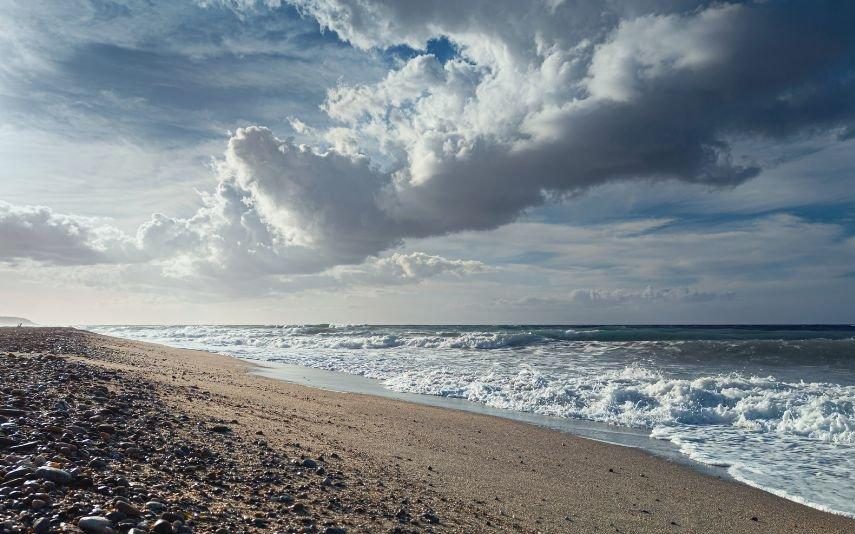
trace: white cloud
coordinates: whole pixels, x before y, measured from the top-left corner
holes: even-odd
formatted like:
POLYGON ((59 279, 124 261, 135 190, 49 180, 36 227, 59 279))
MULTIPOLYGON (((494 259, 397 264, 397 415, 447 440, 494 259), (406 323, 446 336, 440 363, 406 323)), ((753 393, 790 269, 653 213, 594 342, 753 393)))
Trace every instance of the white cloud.
POLYGON ((403 253, 396 253, 389 256, 370 261, 360 266, 336 269, 331 273, 335 278, 347 285, 361 284, 374 285, 408 284, 421 282, 427 279, 443 275, 451 275, 457 277, 485 272, 489 270, 487 266, 481 262, 469 260, 453 260, 435 255, 429 255, 421 252, 403 253))
POLYGON ((0 261, 13 262, 26 259, 32 259, 54 264, 75 265, 108 262, 117 257, 128 258, 133 254, 133 243, 119 231, 111 227, 100 225, 96 220, 54 213, 50 208, 39 206, 16 206, 0 201, 0 261))

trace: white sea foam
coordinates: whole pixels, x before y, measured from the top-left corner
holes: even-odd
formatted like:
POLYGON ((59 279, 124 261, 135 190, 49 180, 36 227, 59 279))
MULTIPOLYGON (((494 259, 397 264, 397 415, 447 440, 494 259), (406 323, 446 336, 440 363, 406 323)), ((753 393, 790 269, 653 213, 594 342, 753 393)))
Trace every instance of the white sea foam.
POLYGON ((107 334, 227 353, 243 358, 275 361, 376 378, 395 391, 459 398, 497 408, 646 428, 655 438, 673 441, 683 453, 703 463, 726 466, 735 478, 777 494, 824 509, 855 516, 855 343, 850 332, 817 333, 803 340, 804 332, 735 332, 665 329, 554 328, 370 327, 363 325, 305 325, 270 327, 177 326, 161 327, 103 327, 95 329, 107 334))

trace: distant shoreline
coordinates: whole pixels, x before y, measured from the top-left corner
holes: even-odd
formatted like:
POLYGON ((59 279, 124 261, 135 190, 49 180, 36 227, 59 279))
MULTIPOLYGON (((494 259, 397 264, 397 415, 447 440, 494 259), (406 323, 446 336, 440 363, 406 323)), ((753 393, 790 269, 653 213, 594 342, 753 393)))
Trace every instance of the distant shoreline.
POLYGON ((0 327, 15 327, 19 325, 24 326, 36 326, 36 324, 28 319, 22 317, 8 316, 0 316, 0 327))

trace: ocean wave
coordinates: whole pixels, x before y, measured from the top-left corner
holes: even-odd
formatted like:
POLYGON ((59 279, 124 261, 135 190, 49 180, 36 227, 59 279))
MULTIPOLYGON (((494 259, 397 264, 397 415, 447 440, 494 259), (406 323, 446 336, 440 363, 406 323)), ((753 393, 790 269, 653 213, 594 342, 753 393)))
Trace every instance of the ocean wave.
POLYGON ((448 368, 412 370, 385 377, 385 384, 396 391, 461 398, 493 407, 563 417, 580 418, 627 426, 653 428, 663 425, 728 425, 761 432, 774 432, 845 445, 855 445, 855 388, 821 383, 785 383, 770 377, 747 377, 737 374, 699 377, 691 380, 666 378, 656 372, 635 366, 615 372, 581 376, 563 375, 551 376, 526 367, 511 375, 494 372, 481 375, 448 368))
POLYGON ((851 484, 855 469, 855 342, 851 338, 855 329, 808 327, 785 330, 770 328, 748 328, 512 327, 417 326, 317 325, 237 326, 97 327, 96 331, 128 338, 225 353, 248 359, 274 361, 375 378, 396 391, 463 399, 495 408, 650 429, 652 437, 673 442, 688 456, 700 462, 725 466, 736 478, 796 500, 840 512, 855 514, 855 489, 851 484))

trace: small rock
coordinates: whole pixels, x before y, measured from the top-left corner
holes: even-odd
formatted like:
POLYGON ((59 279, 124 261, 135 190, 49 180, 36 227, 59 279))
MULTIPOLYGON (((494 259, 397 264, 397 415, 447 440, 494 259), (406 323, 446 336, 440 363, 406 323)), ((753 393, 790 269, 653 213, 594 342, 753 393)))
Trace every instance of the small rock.
POLYGON ((98 470, 102 470, 106 468, 108 464, 102 459, 98 458, 94 458, 89 462, 88 466, 93 469, 98 470))
POLYGON ((118 523, 122 521, 127 518, 127 515, 119 511, 111 511, 106 514, 105 517, 114 523, 118 523))
POLYGON ((439 523, 439 517, 431 511, 430 512, 429 510, 424 512, 421 516, 422 519, 428 523, 433 524, 439 523))
POLYGON ((46 506, 47 503, 44 500, 40 499, 32 499, 30 507, 34 510, 38 510, 46 506))
POLYGON ((48 533, 51 529, 50 521, 47 517, 43 517, 36 520, 32 525, 33 529, 36 534, 44 534, 48 533))
POLYGON ((168 508, 164 504, 157 501, 150 501, 145 503, 145 508, 155 513, 160 513, 164 512, 168 508))
POLYGON ((41 479, 50 481, 59 484, 69 484, 73 478, 71 473, 62 469, 44 466, 46 467, 39 467, 34 474, 41 479))
POLYGON ((306 468, 313 469, 317 467, 318 466, 317 462, 311 459, 307 458, 302 461, 301 465, 306 468))
POLYGON ((32 469, 28 467, 21 467, 10 471, 5 475, 4 480, 7 481, 16 479, 24 477, 32 473, 32 469))
POLYGON ((170 534, 172 531, 172 526, 170 522, 164 519, 158 519, 151 528, 151 531, 157 534, 170 534))
POLYGON ((324 531, 324 534, 346 534, 346 529, 339 527, 329 526, 331 527, 327 527, 324 531))
POLYGON ((79 519, 77 526, 82 530, 89 533, 98 534, 111 534, 114 532, 112 526, 113 525, 111 521, 105 517, 99 516, 87 516, 79 519))
POLYGON ((140 515, 140 511, 136 507, 129 503, 125 501, 121 500, 117 500, 115 503, 116 510, 128 516, 136 517, 140 515))

